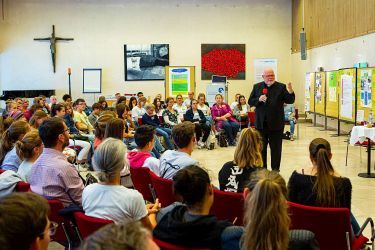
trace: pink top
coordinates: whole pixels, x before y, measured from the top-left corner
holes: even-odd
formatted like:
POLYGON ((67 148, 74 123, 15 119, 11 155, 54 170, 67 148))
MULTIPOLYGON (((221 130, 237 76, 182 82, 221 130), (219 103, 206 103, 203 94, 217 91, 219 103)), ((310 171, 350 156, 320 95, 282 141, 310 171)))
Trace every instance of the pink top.
POLYGON ((217 117, 220 117, 228 113, 232 115, 226 119, 229 121, 236 122, 236 120, 233 116, 232 111, 229 105, 225 103, 222 103, 222 105, 214 104, 211 108, 211 113, 212 117, 215 122, 216 126, 218 130, 221 129, 223 120, 216 120, 217 117))

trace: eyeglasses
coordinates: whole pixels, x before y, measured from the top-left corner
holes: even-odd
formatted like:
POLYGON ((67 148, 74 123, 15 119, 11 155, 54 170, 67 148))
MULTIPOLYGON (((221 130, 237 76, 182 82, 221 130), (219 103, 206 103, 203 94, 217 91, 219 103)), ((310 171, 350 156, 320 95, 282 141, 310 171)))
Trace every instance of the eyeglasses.
MULTIPOLYGON (((49 235, 51 236, 55 235, 55 234, 57 230, 57 228, 59 224, 53 221, 50 221, 50 223, 48 231, 49 235)), ((41 232, 43 233, 39 234, 40 237, 44 237, 45 232, 41 232)))

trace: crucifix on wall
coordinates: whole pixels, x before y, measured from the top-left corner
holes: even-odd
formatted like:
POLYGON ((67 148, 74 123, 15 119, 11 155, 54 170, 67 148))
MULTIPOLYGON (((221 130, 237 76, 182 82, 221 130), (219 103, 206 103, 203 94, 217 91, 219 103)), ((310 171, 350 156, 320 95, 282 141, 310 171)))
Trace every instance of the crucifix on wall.
POLYGON ((49 41, 50 43, 50 48, 52 60, 53 66, 53 70, 55 74, 56 71, 56 42, 59 41, 71 41, 75 39, 71 38, 64 38, 56 37, 55 34, 55 27, 56 26, 52 25, 52 32, 51 37, 43 38, 34 38, 35 41, 49 41))

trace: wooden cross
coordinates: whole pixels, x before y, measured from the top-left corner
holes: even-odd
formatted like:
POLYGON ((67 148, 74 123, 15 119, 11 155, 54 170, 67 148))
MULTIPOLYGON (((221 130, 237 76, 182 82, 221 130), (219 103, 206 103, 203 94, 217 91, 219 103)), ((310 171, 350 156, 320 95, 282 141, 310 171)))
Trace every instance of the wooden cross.
POLYGON ((56 26, 52 25, 52 32, 51 37, 43 38, 34 38, 35 41, 49 41, 50 43, 50 48, 52 60, 53 66, 53 70, 55 74, 56 71, 56 42, 59 41, 71 41, 75 39, 71 38, 64 38, 56 37, 55 34, 55 27, 56 26))

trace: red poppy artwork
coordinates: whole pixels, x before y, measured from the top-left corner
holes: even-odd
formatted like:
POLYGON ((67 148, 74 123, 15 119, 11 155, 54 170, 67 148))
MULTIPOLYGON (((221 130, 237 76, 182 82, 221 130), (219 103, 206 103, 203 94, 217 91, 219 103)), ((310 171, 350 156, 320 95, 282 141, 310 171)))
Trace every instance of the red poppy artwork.
POLYGON ((216 75, 225 76, 229 79, 240 80, 245 80, 246 63, 245 50, 245 44, 201 44, 201 52, 202 80, 211 80, 212 75, 216 75))

